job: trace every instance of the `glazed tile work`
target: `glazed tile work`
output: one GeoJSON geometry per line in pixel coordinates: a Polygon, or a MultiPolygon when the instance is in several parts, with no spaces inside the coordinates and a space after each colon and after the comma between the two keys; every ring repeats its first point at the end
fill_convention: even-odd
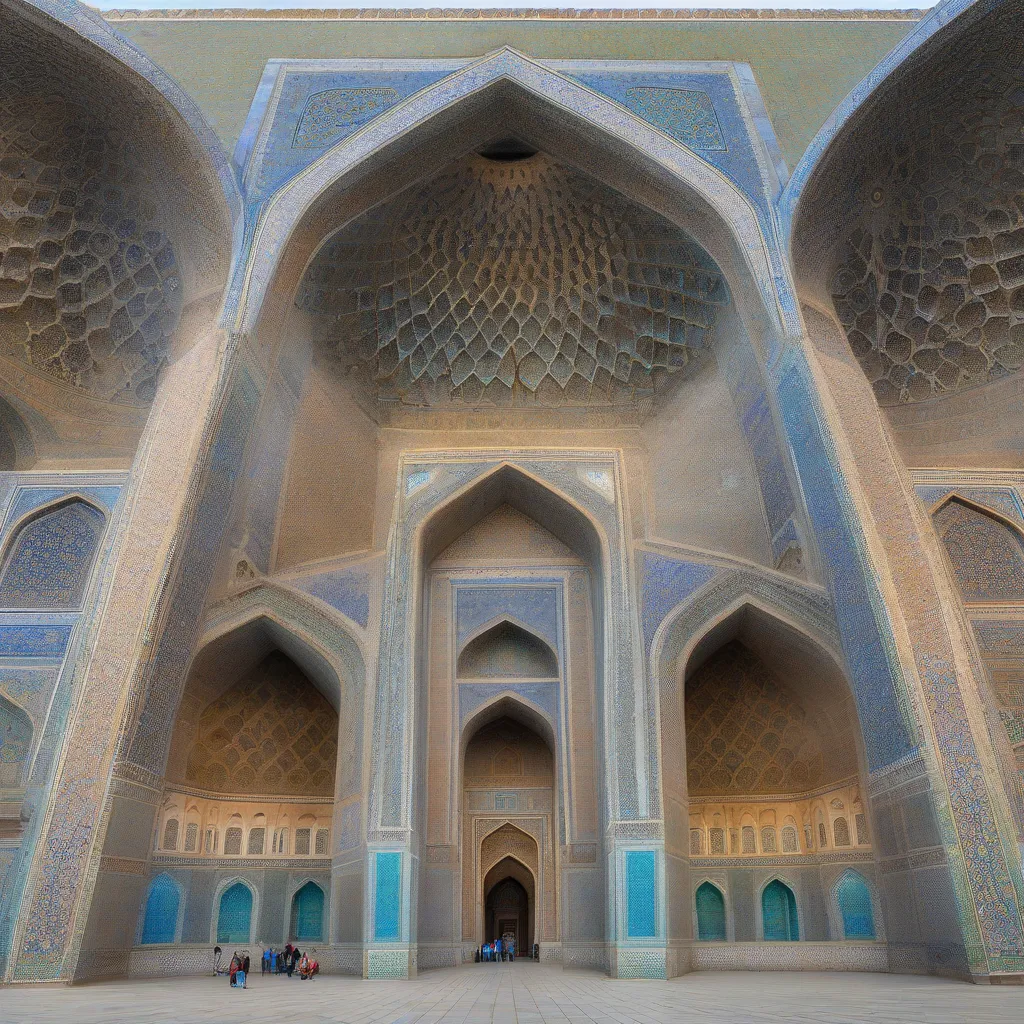
{"type": "MultiPolygon", "coordinates": [[[[524,13],[469,18],[482,41],[457,57],[281,54],[252,60],[250,114],[230,162],[189,90],[75,0],[0,0],[0,825],[0,977],[13,985],[208,973],[212,946],[312,945],[324,972],[387,981],[441,968],[459,980],[488,942],[510,938],[542,964],[486,968],[513,984],[522,968],[554,980],[563,965],[646,981],[721,969],[929,973],[993,983],[1024,978],[1024,470],[1014,432],[1020,320],[1019,9],[1008,3],[956,0],[930,12],[822,126],[791,182],[772,123],[787,108],[741,48],[729,60],[590,59],[587,49],[522,53],[500,39],[524,13]],[[978,85],[964,90],[947,72],[952,63],[978,85]]],[[[247,47],[244,17],[216,16],[229,67],[247,47]]],[[[154,44],[200,16],[175,13],[145,22],[154,44]]],[[[812,96],[835,83],[806,78],[790,86],[812,96]]],[[[631,53],[621,11],[606,26],[631,53]]],[[[773,29],[795,39],[806,13],[773,29]]]]}

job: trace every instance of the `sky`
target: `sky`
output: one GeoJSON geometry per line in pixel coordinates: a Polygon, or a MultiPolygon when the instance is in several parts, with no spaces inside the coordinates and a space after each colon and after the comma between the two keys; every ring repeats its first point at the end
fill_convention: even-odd
{"type": "Polygon", "coordinates": [[[233,3],[229,0],[121,0],[86,0],[90,5],[102,9],[160,9],[177,8],[200,9],[239,7],[247,9],[268,9],[342,7],[360,6],[393,9],[444,7],[489,8],[563,8],[568,7],[591,8],[684,8],[689,6],[702,8],[748,8],[755,6],[766,9],[865,9],[880,10],[923,9],[934,5],[928,0],[803,0],[762,0],[753,4],[748,0],[684,0],[674,3],[669,0],[654,4],[625,0],[580,0],[576,4],[560,0],[464,0],[459,4],[425,0],[401,0],[395,3],[384,0],[365,0],[360,4],[335,0],[330,6],[323,0],[245,0],[233,3]]]}

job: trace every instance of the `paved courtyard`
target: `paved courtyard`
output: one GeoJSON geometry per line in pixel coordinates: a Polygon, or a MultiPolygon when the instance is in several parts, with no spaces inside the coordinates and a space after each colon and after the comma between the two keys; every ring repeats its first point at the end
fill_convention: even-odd
{"type": "Polygon", "coordinates": [[[588,1024],[686,1024],[690,1022],[826,1024],[1005,1024],[1023,1019],[1024,989],[976,986],[938,979],[872,974],[806,973],[698,973],[668,982],[613,981],[598,973],[563,970],[522,961],[514,965],[476,965],[431,972],[412,982],[369,982],[351,978],[323,977],[312,982],[255,975],[247,991],[232,991],[225,979],[203,978],[107,983],[69,988],[0,988],[1,1024],[81,1024],[280,1021],[403,1024],[588,1024]]]}

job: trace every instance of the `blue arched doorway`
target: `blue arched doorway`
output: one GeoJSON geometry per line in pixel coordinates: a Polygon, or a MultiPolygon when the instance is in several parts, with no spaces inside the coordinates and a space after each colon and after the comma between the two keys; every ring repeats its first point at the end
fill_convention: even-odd
{"type": "Polygon", "coordinates": [[[875,939],[875,932],[871,896],[866,882],[862,876],[853,871],[847,871],[842,877],[836,887],[836,898],[842,922],[844,939],[875,939]]]}
{"type": "Polygon", "coordinates": [[[237,882],[222,893],[219,904],[216,942],[237,943],[246,943],[250,941],[251,921],[253,905],[253,893],[244,883],[237,882]]]}
{"type": "Polygon", "coordinates": [[[315,883],[309,880],[295,894],[292,899],[290,937],[297,941],[323,941],[324,891],[315,883]]]}
{"type": "Polygon", "coordinates": [[[160,874],[151,885],[147,899],[140,942],[146,944],[173,943],[176,938],[177,924],[180,901],[180,892],[177,885],[167,874],[160,874]]]}
{"type": "Polygon", "coordinates": [[[800,938],[795,896],[789,887],[776,878],[766,886],[762,894],[763,936],[765,941],[796,941],[800,938]]]}
{"type": "Polygon", "coordinates": [[[697,937],[701,941],[726,941],[726,922],[724,898],[720,889],[709,882],[704,882],[698,888],[695,895],[698,931],[697,937]]]}

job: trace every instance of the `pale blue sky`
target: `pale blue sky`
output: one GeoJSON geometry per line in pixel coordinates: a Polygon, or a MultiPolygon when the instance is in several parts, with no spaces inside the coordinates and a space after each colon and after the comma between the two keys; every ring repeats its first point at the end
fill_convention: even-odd
{"type": "MultiPolygon", "coordinates": [[[[934,6],[926,0],[916,3],[905,0],[808,0],[797,0],[762,0],[753,5],[747,0],[700,0],[691,6],[702,8],[748,8],[752,6],[775,9],[861,9],[884,10],[921,9],[934,6]]],[[[180,0],[176,3],[171,0],[90,0],[90,5],[102,9],[165,9],[172,8],[205,9],[230,7],[272,9],[302,9],[328,6],[316,0],[253,0],[249,2],[231,3],[224,0],[180,0]]],[[[469,8],[562,8],[576,6],[581,8],[686,7],[686,2],[675,3],[665,2],[652,5],[628,0],[589,0],[576,4],[547,0],[523,0],[517,3],[506,0],[471,0],[458,5],[469,8]]],[[[365,0],[361,6],[394,9],[445,7],[458,6],[453,4],[412,0],[400,2],[379,2],[365,0]]],[[[336,2],[333,6],[360,6],[354,3],[345,4],[336,2]]]]}

